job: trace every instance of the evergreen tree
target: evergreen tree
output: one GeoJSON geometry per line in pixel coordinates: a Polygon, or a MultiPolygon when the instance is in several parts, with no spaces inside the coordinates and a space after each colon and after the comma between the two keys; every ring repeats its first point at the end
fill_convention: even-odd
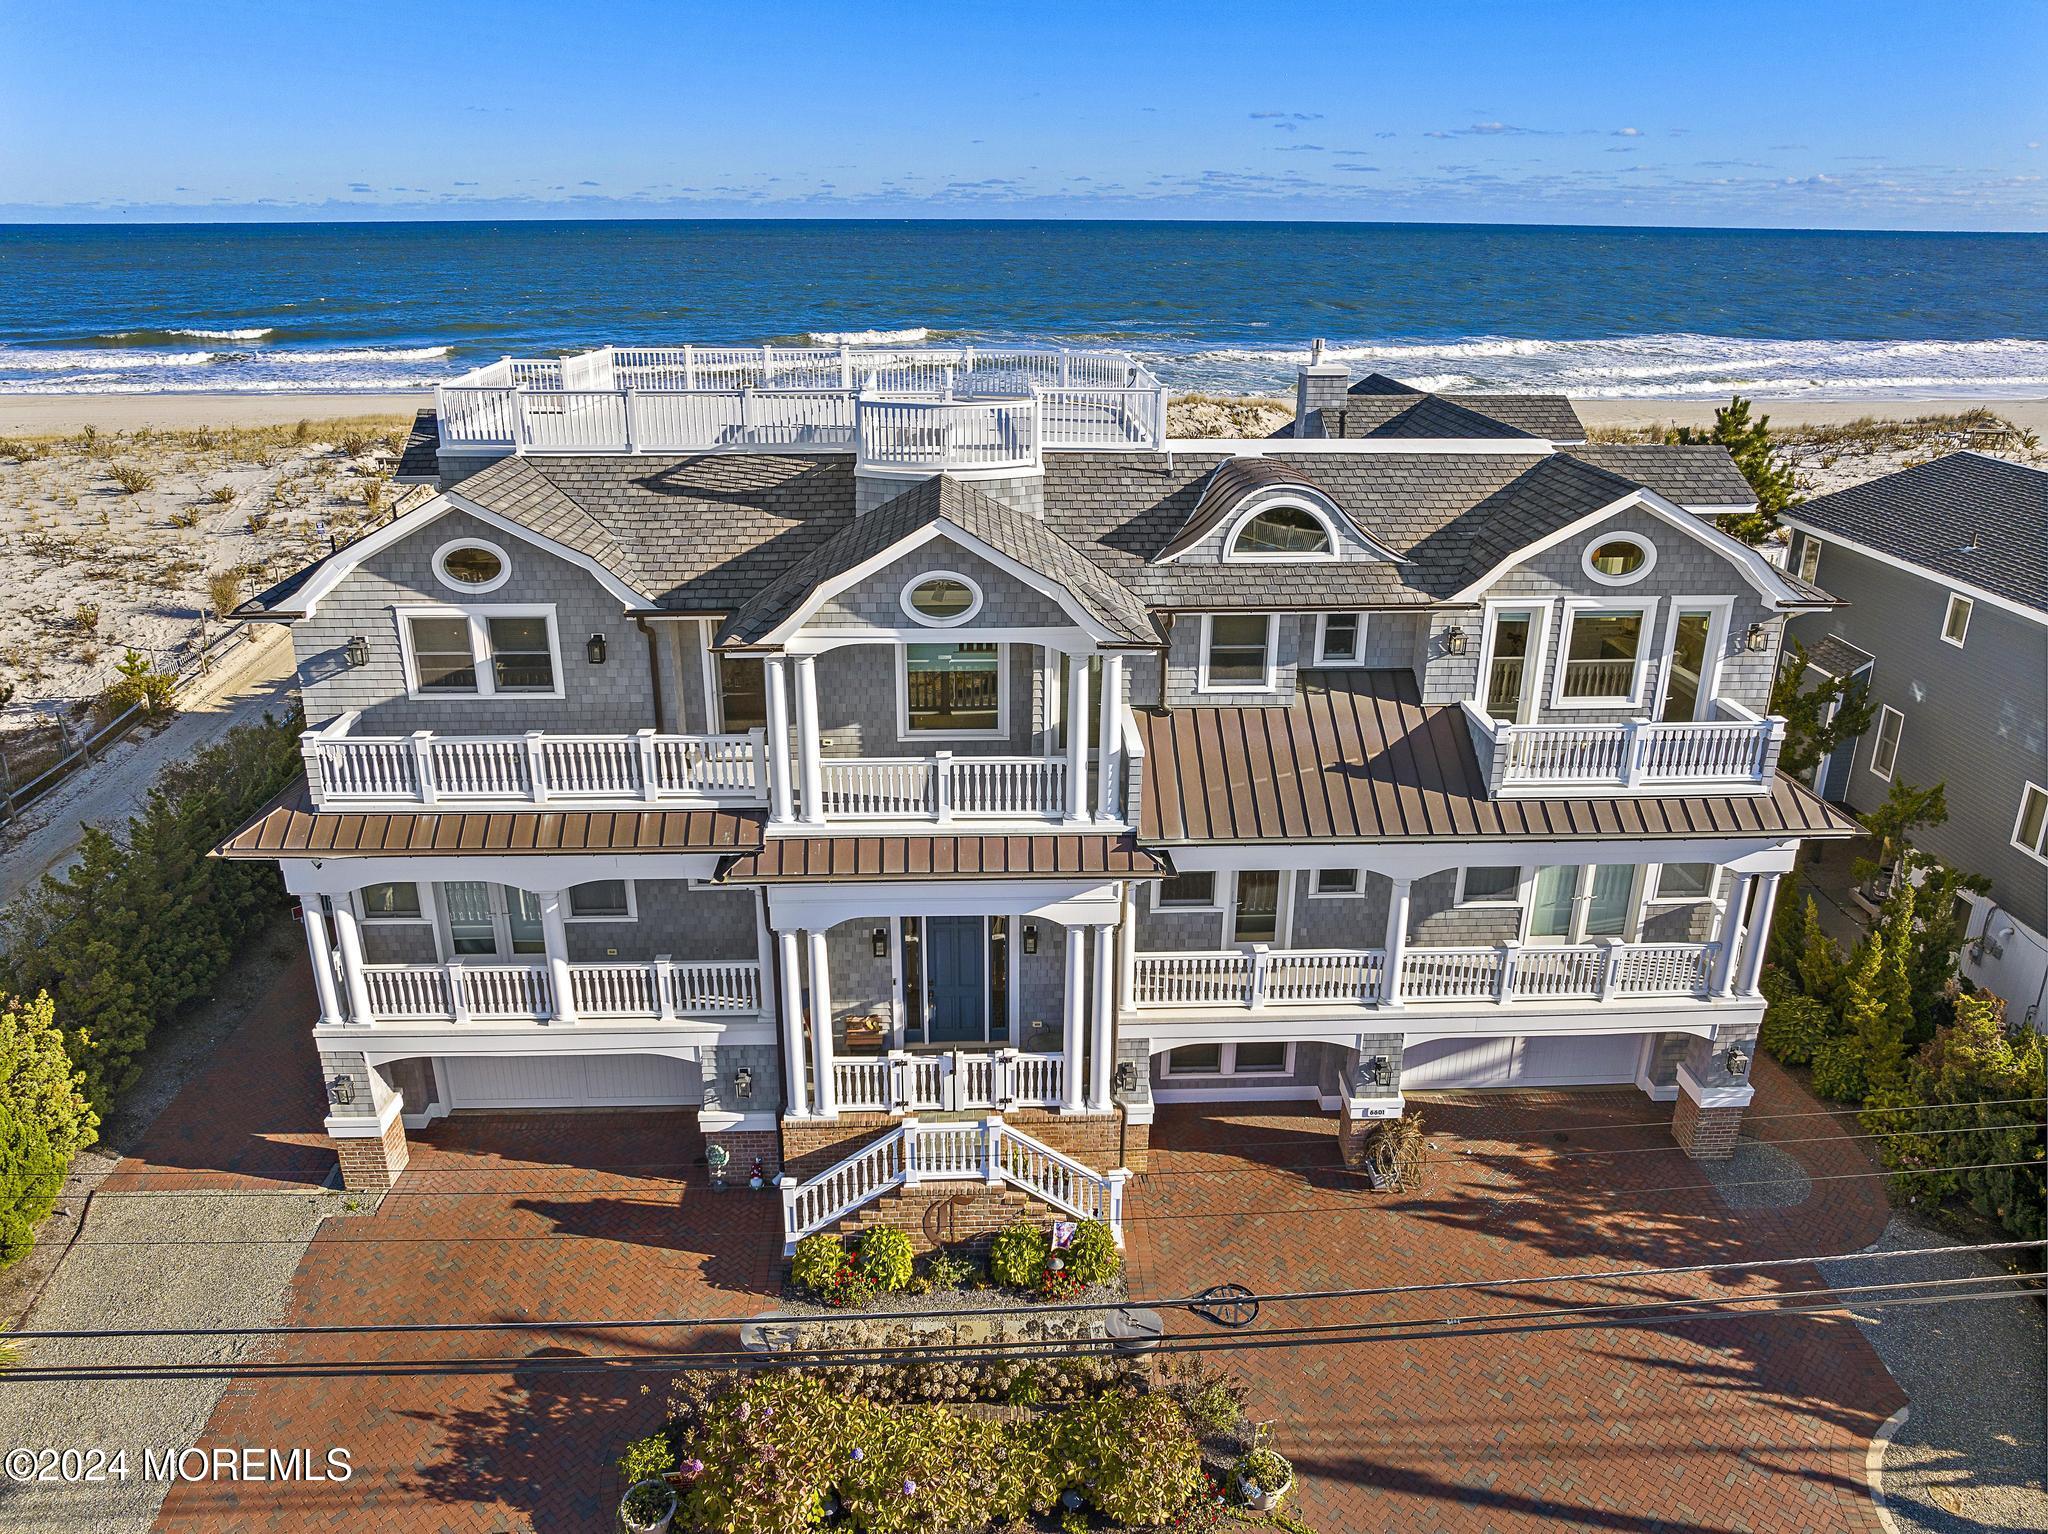
{"type": "Polygon", "coordinates": [[[36,1226],[49,1214],[60,1191],[68,1162],[57,1159],[47,1134],[34,1119],[17,1111],[12,1105],[0,1101],[0,1268],[13,1264],[32,1249],[36,1226]]]}
{"type": "Polygon", "coordinates": [[[1808,686],[1809,656],[1802,643],[1793,638],[1787,643],[1773,686],[1769,711],[1787,720],[1779,761],[1779,769],[1795,777],[1806,777],[1844,741],[1856,739],[1869,729],[1876,711],[1864,683],[1841,677],[1822,676],[1808,686]]]}
{"type": "Polygon", "coordinates": [[[83,1093],[83,1074],[75,1069],[65,1049],[63,1037],[55,1022],[53,1003],[48,995],[40,994],[30,1001],[11,997],[0,1000],[0,1105],[39,1125],[46,1134],[52,1153],[66,1164],[79,1151],[96,1142],[99,1119],[83,1093]]]}
{"type": "Polygon", "coordinates": [[[1777,528],[1779,515],[1799,501],[1795,472],[1776,456],[1769,430],[1769,416],[1751,418],[1751,403],[1738,394],[1731,397],[1729,406],[1717,408],[1711,432],[1682,426],[1673,436],[1679,443],[1708,443],[1726,447],[1758,500],[1757,512],[1721,519],[1722,528],[1746,543],[1760,544],[1777,528]]]}

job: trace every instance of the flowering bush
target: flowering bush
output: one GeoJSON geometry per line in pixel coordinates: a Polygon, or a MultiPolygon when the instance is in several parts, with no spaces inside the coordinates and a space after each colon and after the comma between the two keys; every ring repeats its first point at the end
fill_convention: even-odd
{"type": "Polygon", "coordinates": [[[792,1260],[792,1278],[797,1285],[815,1291],[821,1291],[842,1266],[845,1256],[844,1244],[839,1236],[821,1232],[804,1238],[797,1243],[792,1260]]]}
{"type": "Polygon", "coordinates": [[[1039,1299],[1050,1302],[1072,1301],[1079,1298],[1086,1288],[1085,1283],[1069,1269],[1056,1268],[1049,1263],[1041,1270],[1033,1291],[1039,1299]]]}
{"type": "Polygon", "coordinates": [[[1090,1220],[1080,1223],[1071,1242],[1062,1254],[1066,1270],[1084,1285],[1098,1285],[1113,1282],[1121,1268],[1121,1258],[1112,1232],[1105,1222],[1090,1220]]]}
{"type": "Polygon", "coordinates": [[[903,1289],[912,1277],[914,1250],[909,1236],[894,1227],[879,1226],[866,1231],[860,1238],[858,1253],[859,1270],[878,1292],[886,1293],[903,1289]]]}

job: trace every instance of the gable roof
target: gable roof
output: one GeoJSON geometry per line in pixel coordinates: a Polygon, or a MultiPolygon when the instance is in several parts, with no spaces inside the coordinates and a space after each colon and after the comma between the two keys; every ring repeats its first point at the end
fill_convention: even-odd
{"type": "Polygon", "coordinates": [[[1470,423],[1453,416],[1416,416],[1405,429],[1387,431],[1388,424],[1422,400],[1435,400],[1486,418],[1509,434],[1528,435],[1559,443],[1583,443],[1586,431],[1567,396],[1552,394],[1434,393],[1375,371],[1350,386],[1344,406],[1321,411],[1323,434],[1331,437],[1496,435],[1471,431],[1470,423]],[[1459,429],[1427,429],[1437,425],[1459,429]]]}
{"type": "Polygon", "coordinates": [[[1495,438],[1534,437],[1532,433],[1445,397],[1423,394],[1412,404],[1366,430],[1354,433],[1342,428],[1348,424],[1348,412],[1338,412],[1346,417],[1335,436],[1353,435],[1369,439],[1404,438],[1490,439],[1495,438]]]}
{"type": "Polygon", "coordinates": [[[759,642],[794,615],[813,592],[836,577],[845,575],[925,529],[941,523],[956,529],[1061,588],[1103,627],[1130,643],[1157,644],[1158,633],[1146,606],[1113,582],[1079,550],[1034,517],[1008,507],[947,474],[921,482],[862,517],[765,587],[726,622],[718,639],[721,644],[759,642]]]}
{"type": "Polygon", "coordinates": [[[2048,612],[2048,472],[1965,450],[1808,501],[1794,508],[1786,520],[1827,537],[1832,534],[2027,608],[2048,612]]]}
{"type": "Polygon", "coordinates": [[[1726,448],[1710,444],[1601,444],[1569,446],[1563,452],[1653,490],[1673,501],[1691,508],[1754,508],[1757,497],[1726,448]]]}

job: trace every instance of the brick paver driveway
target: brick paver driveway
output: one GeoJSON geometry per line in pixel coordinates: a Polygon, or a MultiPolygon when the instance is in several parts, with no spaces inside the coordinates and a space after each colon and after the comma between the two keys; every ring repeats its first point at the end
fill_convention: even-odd
{"type": "MultiPolygon", "coordinates": [[[[1852,1322],[1823,1317],[1408,1340],[1242,1351],[1231,1356],[1302,1477],[1300,1512],[1319,1530],[1877,1530],[1863,1468],[1871,1433],[1905,1400],[1852,1322]]],[[[1663,1109],[1630,1090],[1448,1095],[1419,1099],[1436,1152],[1419,1196],[1376,1195],[1340,1166],[1327,1117],[1286,1105],[1160,1109],[1150,1172],[1133,1188],[1132,1287],[1148,1295],[1186,1294],[1225,1280],[1270,1292],[1501,1278],[1855,1250],[1873,1240],[1885,1221],[1879,1180],[1845,1177],[1870,1167],[1853,1145],[1810,1139],[1844,1132],[1833,1116],[1752,1120],[1820,1179],[1801,1208],[1737,1214],[1670,1143],[1663,1109]]],[[[1634,1280],[1265,1307],[1256,1326],[1411,1321],[1441,1315],[1664,1298],[1706,1290],[1701,1280],[1634,1280]]],[[[1757,1115],[1807,1112],[1816,1105],[1766,1062],[1759,1062],[1757,1115]]],[[[1748,1293],[1812,1288],[1818,1276],[1803,1265],[1747,1280],[1748,1293]]]]}

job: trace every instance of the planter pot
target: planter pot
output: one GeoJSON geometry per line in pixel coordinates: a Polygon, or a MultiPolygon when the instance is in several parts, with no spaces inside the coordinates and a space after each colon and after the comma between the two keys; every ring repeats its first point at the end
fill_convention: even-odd
{"type": "Polygon", "coordinates": [[[638,1483],[628,1491],[626,1498],[622,1498],[619,1510],[619,1517],[622,1527],[634,1534],[664,1534],[671,1526],[678,1507],[676,1493],[661,1480],[646,1480],[638,1483]],[[637,1521],[627,1511],[627,1500],[642,1487],[656,1487],[666,1500],[665,1509],[654,1522],[637,1521]]]}
{"type": "Polygon", "coordinates": [[[1277,1487],[1269,1490],[1262,1488],[1254,1495],[1247,1490],[1253,1483],[1241,1481],[1240,1492],[1244,1495],[1246,1507],[1259,1512],[1268,1512],[1276,1510],[1292,1487],[1293,1479],[1291,1475],[1277,1487]]]}

